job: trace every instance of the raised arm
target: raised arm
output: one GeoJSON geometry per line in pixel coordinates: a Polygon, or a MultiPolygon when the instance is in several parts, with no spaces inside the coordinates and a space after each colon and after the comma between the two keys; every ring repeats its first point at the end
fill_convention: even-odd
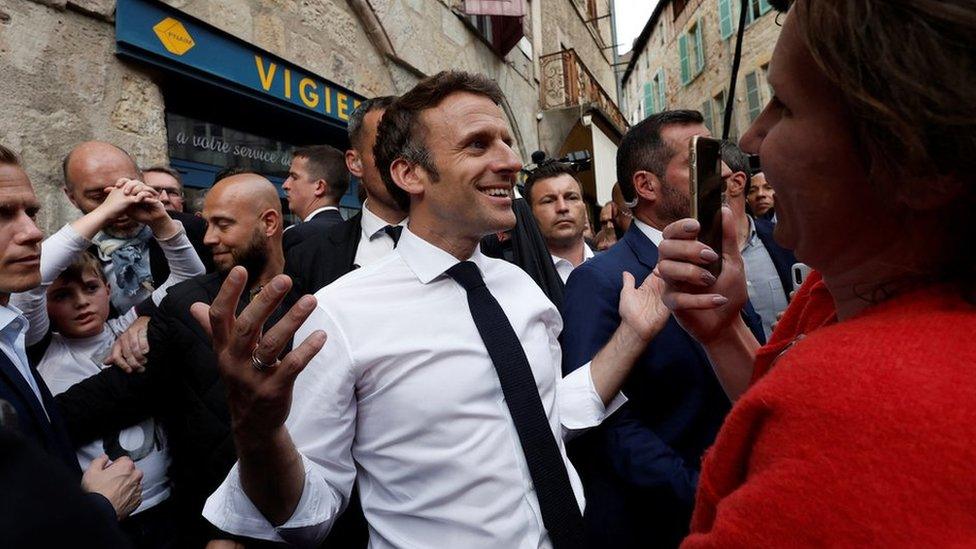
{"type": "MultiPolygon", "coordinates": [[[[285,426],[290,410],[295,379],[324,345],[326,336],[322,330],[311,331],[304,340],[278,362],[278,358],[296,331],[317,307],[313,296],[303,296],[277,324],[262,334],[262,326],[281,302],[291,285],[289,277],[280,275],[271,280],[238,316],[234,316],[239,298],[246,285],[246,271],[238,266],[229,273],[218,295],[210,306],[199,303],[193,305],[192,313],[211,334],[221,376],[225,383],[234,439],[240,461],[224,485],[234,485],[236,476],[245,496],[272,526],[285,524],[298,507],[306,482],[305,462],[285,426]]],[[[239,522],[254,525],[254,517],[245,517],[239,522]]],[[[231,524],[216,524],[222,529],[234,531],[231,524]]],[[[230,501],[225,503],[232,508],[240,508],[230,501]]],[[[247,533],[258,537],[263,532],[247,533]]],[[[235,486],[229,486],[228,491],[235,492],[235,486]]],[[[225,518],[231,512],[222,512],[225,518]]]]}
{"type": "Polygon", "coordinates": [[[46,304],[46,292],[55,279],[89,247],[95,234],[132,205],[144,200],[151,200],[153,191],[147,187],[148,192],[137,191],[126,195],[124,189],[114,187],[106,188],[107,196],[103,203],[87,214],[75,221],[65,226],[42,243],[40,268],[41,274],[41,284],[33,289],[11,295],[11,303],[23,311],[29,322],[26,344],[30,346],[41,340],[48,331],[50,327],[46,304]]]}
{"type": "Polygon", "coordinates": [[[681,326],[703,346],[725,392],[733,402],[748,388],[759,343],[742,320],[741,312],[748,299],[743,262],[736,238],[735,225],[731,210],[723,206],[723,269],[717,280],[712,283],[705,282],[703,265],[715,259],[715,252],[696,239],[701,226],[694,219],[682,219],[667,226],[663,231],[664,239],[659,247],[659,262],[656,270],[665,281],[664,302],[671,309],[681,326]]]}

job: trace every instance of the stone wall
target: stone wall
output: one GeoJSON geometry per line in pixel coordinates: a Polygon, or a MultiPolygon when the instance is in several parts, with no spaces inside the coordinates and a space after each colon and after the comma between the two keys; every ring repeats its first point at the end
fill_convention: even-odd
{"type": "MultiPolygon", "coordinates": [[[[114,0],[0,0],[0,95],[6,114],[0,121],[0,141],[20,152],[43,206],[38,222],[48,234],[78,214],[61,193],[60,161],[73,145],[87,139],[107,140],[127,149],[142,165],[165,161],[167,153],[163,98],[147,67],[122,61],[115,55],[114,0]]],[[[538,145],[536,114],[539,108],[539,92],[531,61],[521,49],[515,47],[504,59],[492,52],[448,0],[370,0],[366,6],[380,26],[379,35],[367,33],[362,15],[354,9],[355,0],[164,0],[167,4],[362,95],[369,96],[403,93],[421,77],[449,68],[487,73],[498,83],[508,98],[504,106],[521,154],[526,157],[538,145]]]]}
{"type": "MultiPolygon", "coordinates": [[[[643,97],[643,84],[651,80],[658,69],[664,68],[666,87],[667,109],[689,108],[701,111],[703,103],[728,88],[735,43],[735,32],[727,39],[721,39],[718,15],[718,2],[714,0],[692,0],[675,21],[670,4],[666,7],[642,52],[637,52],[634,68],[623,86],[623,102],[628,118],[638,109],[643,97]],[[705,69],[687,85],[682,85],[680,77],[680,60],[678,50],[678,35],[699,19],[703,21],[705,54],[705,69]]],[[[742,135],[750,123],[745,76],[754,70],[759,76],[760,100],[764,105],[772,96],[765,81],[763,67],[769,63],[780,29],[776,21],[776,13],[773,9],[747,26],[744,33],[741,64],[737,81],[734,118],[735,138],[742,135]]],[[[715,111],[715,132],[720,130],[719,113],[715,111]]]]}

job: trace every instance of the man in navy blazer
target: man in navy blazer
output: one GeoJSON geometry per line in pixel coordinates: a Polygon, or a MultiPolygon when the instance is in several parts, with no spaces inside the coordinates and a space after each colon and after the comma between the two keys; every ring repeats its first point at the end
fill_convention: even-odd
{"type": "Polygon", "coordinates": [[[344,153],[329,145],[316,145],[299,148],[294,151],[287,178],[282,187],[287,196],[289,210],[300,218],[301,222],[288,228],[283,235],[283,247],[286,252],[294,246],[308,238],[321,236],[326,229],[343,221],[338,206],[342,197],[348,189],[350,176],[346,166],[344,153]]]}
{"type": "MultiPolygon", "coordinates": [[[[615,547],[675,547],[687,533],[703,452],[710,446],[730,406],[702,348],[672,318],[647,347],[625,383],[623,392],[630,400],[599,427],[579,437],[571,454],[583,479],[587,501],[585,516],[589,545],[615,547]]],[[[700,113],[693,111],[667,111],[652,116],[632,128],[622,140],[617,153],[618,180],[625,199],[633,206],[634,222],[616,245],[577,267],[569,277],[564,297],[562,342],[564,375],[587,363],[607,341],[620,320],[617,313],[623,271],[629,272],[640,282],[653,271],[658,259],[657,245],[661,240],[661,230],[669,223],[689,215],[688,150],[692,135],[709,135],[700,113]]],[[[751,328],[758,330],[754,317],[751,328]]]]}
{"type": "MultiPolygon", "coordinates": [[[[5,410],[3,427],[11,429],[53,458],[76,482],[80,481],[89,494],[88,503],[101,511],[101,516],[112,519],[117,515],[123,517],[136,508],[141,500],[141,474],[128,458],[122,458],[106,467],[106,463],[96,460],[83,477],[73,448],[70,443],[57,406],[43,380],[28,360],[25,347],[27,320],[19,310],[8,305],[10,294],[27,290],[40,284],[41,279],[39,267],[41,241],[43,236],[33,220],[39,204],[30,182],[17,157],[12,151],[0,145],[0,226],[0,400],[6,401],[14,413],[5,410]]],[[[26,490],[21,496],[26,500],[37,496],[26,490]]],[[[17,513],[16,509],[5,509],[4,514],[17,513]]]]}

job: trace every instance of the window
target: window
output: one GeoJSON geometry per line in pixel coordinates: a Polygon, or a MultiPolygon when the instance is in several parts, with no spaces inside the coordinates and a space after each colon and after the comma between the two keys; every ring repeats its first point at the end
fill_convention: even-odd
{"type": "MultiPolygon", "coordinates": [[[[738,15],[741,5],[740,0],[718,0],[718,17],[721,39],[728,39],[735,31],[738,21],[738,15]]],[[[767,0],[748,0],[746,16],[746,25],[748,25],[765,14],[770,11],[771,7],[767,0]]]]}
{"type": "Polygon", "coordinates": [[[717,135],[714,125],[712,109],[712,104],[711,100],[705,100],[702,105],[702,112],[704,120],[705,125],[709,130],[712,135],[717,135]]]}
{"type": "Polygon", "coordinates": [[[748,25],[769,11],[770,11],[771,7],[767,0],[749,0],[748,3],[746,17],[746,25],[748,25]]]}
{"type": "Polygon", "coordinates": [[[678,42],[682,84],[686,85],[694,79],[697,75],[701,73],[705,65],[705,54],[703,44],[703,22],[700,18],[695,24],[690,27],[688,31],[680,36],[678,42]]]}
{"type": "Polygon", "coordinates": [[[647,82],[644,84],[643,95],[643,105],[644,117],[649,116],[655,112],[653,82],[647,82]]]}
{"type": "Polygon", "coordinates": [[[735,23],[733,20],[733,11],[732,4],[733,0],[718,0],[718,13],[720,33],[722,39],[728,39],[733,33],[735,27],[735,23]]]}
{"type": "MultiPolygon", "coordinates": [[[[712,98],[712,110],[714,130],[713,135],[720,136],[723,129],[724,118],[725,114],[726,92],[723,90],[712,98]]],[[[738,141],[734,115],[730,123],[730,130],[728,133],[728,139],[734,142],[738,141]]]]}
{"type": "Polygon", "coordinates": [[[762,100],[759,78],[756,72],[751,72],[746,75],[745,79],[749,119],[750,123],[754,121],[759,115],[762,110],[763,101],[762,100]]]}
{"type": "Polygon", "coordinates": [[[653,114],[665,110],[666,106],[666,89],[663,69],[659,69],[652,78],[650,82],[645,83],[643,92],[644,118],[653,114]]]}

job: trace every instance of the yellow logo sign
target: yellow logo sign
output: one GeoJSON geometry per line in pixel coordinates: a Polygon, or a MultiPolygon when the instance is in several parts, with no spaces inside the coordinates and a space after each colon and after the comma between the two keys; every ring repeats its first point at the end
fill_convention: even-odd
{"type": "Polygon", "coordinates": [[[168,17],[154,25],[153,30],[167,51],[180,56],[184,54],[196,44],[184,26],[178,20],[168,17]]]}

